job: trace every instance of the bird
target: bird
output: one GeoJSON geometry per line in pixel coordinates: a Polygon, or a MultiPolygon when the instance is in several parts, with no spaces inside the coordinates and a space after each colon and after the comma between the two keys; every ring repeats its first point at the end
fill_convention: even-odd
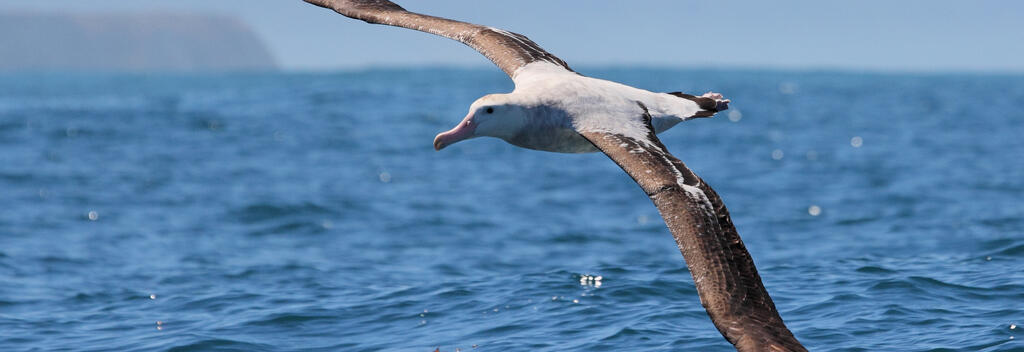
{"type": "Polygon", "coordinates": [[[740,237],[720,196],[700,177],[668,151],[656,135],[683,121],[709,117],[728,108],[730,100],[711,92],[698,96],[678,92],[658,93],[606,80],[584,76],[525,36],[501,29],[408,11],[388,0],[303,0],[309,3],[367,23],[401,27],[443,36],[463,43],[483,54],[511,78],[515,86],[511,93],[487,94],[472,103],[467,114],[455,127],[436,136],[433,145],[438,151],[456,143],[478,137],[496,137],[516,146],[536,150],[565,153],[603,152],[635,181],[655,205],[673,236],[692,275],[701,303],[717,330],[739,351],[807,351],[782,320],[757,271],[751,256],[740,237]]]}

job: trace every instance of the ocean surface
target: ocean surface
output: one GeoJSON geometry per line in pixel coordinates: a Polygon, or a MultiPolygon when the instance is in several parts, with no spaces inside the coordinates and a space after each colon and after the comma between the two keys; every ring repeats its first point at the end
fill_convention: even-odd
{"type": "MultiPolygon", "coordinates": [[[[511,90],[513,84],[497,69],[396,69],[333,73],[186,75],[3,74],[0,86],[0,351],[605,351],[732,351],[703,311],[683,259],[656,210],[636,184],[603,154],[558,154],[519,149],[496,139],[471,139],[435,153],[433,135],[455,125],[478,96],[511,90]]],[[[786,323],[811,351],[1024,351],[1024,76],[707,70],[583,69],[583,73],[656,91],[721,92],[733,100],[732,108],[712,119],[689,120],[660,135],[664,143],[721,194],[786,323]]]]}

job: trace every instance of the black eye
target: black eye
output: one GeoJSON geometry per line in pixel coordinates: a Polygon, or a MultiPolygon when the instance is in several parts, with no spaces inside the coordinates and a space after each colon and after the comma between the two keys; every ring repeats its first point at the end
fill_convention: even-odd
{"type": "Polygon", "coordinates": [[[494,109],[491,107],[487,107],[485,111],[485,112],[489,114],[494,112],[494,109]]]}

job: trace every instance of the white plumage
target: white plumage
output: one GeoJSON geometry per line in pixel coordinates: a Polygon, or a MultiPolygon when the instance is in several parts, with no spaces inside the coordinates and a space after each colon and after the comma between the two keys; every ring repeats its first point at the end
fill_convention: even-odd
{"type": "Polygon", "coordinates": [[[458,126],[435,137],[434,147],[439,150],[457,142],[481,136],[495,137],[524,148],[567,153],[602,151],[632,177],[655,204],[669,228],[689,267],[702,303],[718,330],[740,351],[806,351],[784,324],[761,281],[753,262],[734,227],[724,204],[715,191],[667,150],[656,135],[685,120],[697,117],[709,117],[726,108],[728,103],[720,94],[708,93],[700,97],[679,93],[656,93],[604,80],[582,76],[571,70],[565,62],[544,50],[524,36],[499,29],[410,12],[387,0],[304,0],[333,10],[346,16],[366,21],[420,30],[458,40],[481,52],[513,79],[516,88],[510,93],[486,95],[473,103],[458,126]]]}

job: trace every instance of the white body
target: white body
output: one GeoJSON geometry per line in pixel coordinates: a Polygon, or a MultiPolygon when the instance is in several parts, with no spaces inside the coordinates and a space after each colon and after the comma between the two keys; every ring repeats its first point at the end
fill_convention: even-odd
{"type": "Polygon", "coordinates": [[[516,87],[512,93],[485,96],[472,105],[470,115],[483,107],[498,104],[510,108],[506,110],[500,109],[490,121],[482,121],[474,136],[486,135],[501,138],[512,144],[525,148],[555,152],[574,153],[599,151],[590,143],[579,135],[580,131],[591,131],[612,132],[641,140],[645,139],[646,131],[642,117],[644,112],[640,104],[645,106],[652,118],[651,122],[656,132],[660,133],[689,118],[701,109],[692,101],[665,93],[656,93],[610,81],[583,76],[547,62],[535,62],[518,69],[512,77],[516,87]]]}

